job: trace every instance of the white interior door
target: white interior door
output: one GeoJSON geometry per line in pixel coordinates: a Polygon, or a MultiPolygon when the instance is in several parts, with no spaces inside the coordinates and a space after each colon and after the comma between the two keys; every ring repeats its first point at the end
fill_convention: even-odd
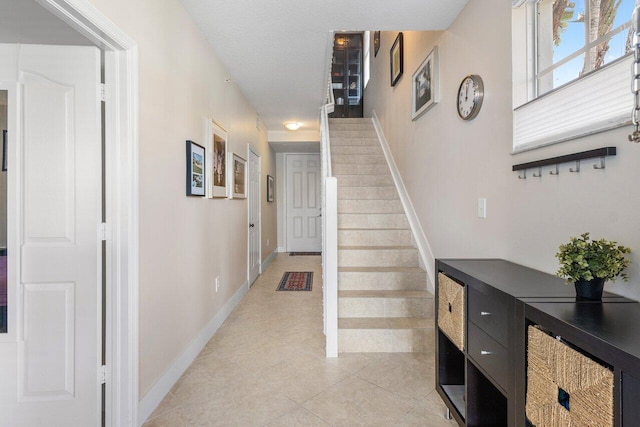
{"type": "Polygon", "coordinates": [[[261,257],[261,241],[260,192],[260,185],[261,181],[260,172],[260,157],[249,147],[248,182],[249,180],[248,193],[248,197],[249,201],[248,206],[249,211],[248,215],[249,219],[249,284],[251,285],[258,277],[260,273],[261,257]]]}
{"type": "Polygon", "coordinates": [[[10,247],[9,286],[17,286],[16,311],[16,341],[0,343],[0,425],[21,426],[94,426],[100,423],[101,399],[99,373],[101,362],[101,256],[98,229],[101,219],[101,119],[98,86],[100,79],[100,51],[93,47],[16,45],[0,45],[0,80],[18,79],[19,86],[17,108],[9,145],[17,151],[9,171],[9,180],[15,187],[14,197],[9,199],[9,231],[14,237],[10,247]]]}
{"type": "Polygon", "coordinates": [[[286,195],[287,213],[286,217],[287,229],[286,238],[288,252],[320,252],[322,244],[321,235],[320,154],[287,154],[286,159],[286,195]]]}

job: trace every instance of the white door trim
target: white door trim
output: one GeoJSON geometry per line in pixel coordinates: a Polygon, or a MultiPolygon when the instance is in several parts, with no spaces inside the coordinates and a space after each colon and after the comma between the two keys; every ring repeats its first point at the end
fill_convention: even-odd
{"type": "MultiPolygon", "coordinates": [[[[258,150],[248,144],[247,153],[247,161],[249,165],[252,153],[258,157],[258,173],[259,177],[258,190],[258,222],[257,226],[258,238],[259,275],[262,274],[262,217],[261,213],[262,199],[262,192],[261,156],[258,150]]],[[[249,288],[252,284],[251,282],[250,271],[251,267],[250,262],[251,251],[250,232],[247,233],[248,242],[247,265],[247,279],[249,288]]],[[[249,198],[247,205],[247,230],[249,230],[249,224],[251,220],[250,215],[251,210],[250,209],[251,200],[249,198]]],[[[248,189],[249,181],[250,181],[249,176],[250,167],[247,167],[247,177],[246,181],[248,189]]]]}
{"type": "Polygon", "coordinates": [[[107,301],[107,358],[112,362],[107,369],[106,426],[138,426],[138,236],[139,232],[138,177],[138,59],[137,44],[87,0],[35,0],[40,4],[95,43],[105,51],[106,98],[106,156],[105,160],[107,221],[110,232],[107,238],[107,262],[106,267],[108,288],[107,301]]]}

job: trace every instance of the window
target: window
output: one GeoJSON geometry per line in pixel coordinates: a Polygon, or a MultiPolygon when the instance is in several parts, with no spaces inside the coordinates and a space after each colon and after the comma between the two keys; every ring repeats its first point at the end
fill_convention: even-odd
{"type": "Polygon", "coordinates": [[[363,69],[363,88],[366,88],[370,78],[370,47],[371,31],[365,31],[363,37],[363,49],[364,53],[363,64],[364,68],[363,69]]]}
{"type": "Polygon", "coordinates": [[[633,99],[629,89],[632,44],[631,17],[635,0],[525,0],[513,9],[512,32],[514,127],[513,151],[517,152],[576,138],[621,126],[630,122],[633,99]]]}
{"type": "Polygon", "coordinates": [[[631,52],[632,41],[631,16],[634,6],[634,0],[542,0],[536,3],[536,29],[537,41],[536,64],[537,94],[541,95],[600,68],[631,52]]]}

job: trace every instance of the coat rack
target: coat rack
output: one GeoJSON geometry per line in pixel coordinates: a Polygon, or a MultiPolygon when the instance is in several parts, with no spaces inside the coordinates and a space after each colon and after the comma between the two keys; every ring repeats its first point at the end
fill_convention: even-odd
{"type": "Polygon", "coordinates": [[[596,149],[555,157],[525,163],[517,164],[512,166],[512,171],[519,171],[518,179],[527,179],[527,169],[534,169],[537,171],[532,173],[533,177],[539,178],[542,177],[542,168],[546,166],[554,166],[554,169],[549,172],[550,175],[559,175],[559,165],[565,163],[575,163],[575,166],[570,168],[570,172],[575,173],[580,173],[581,161],[594,158],[599,158],[599,162],[593,165],[593,169],[601,170],[605,169],[605,160],[607,156],[616,156],[616,147],[605,147],[596,149]]]}

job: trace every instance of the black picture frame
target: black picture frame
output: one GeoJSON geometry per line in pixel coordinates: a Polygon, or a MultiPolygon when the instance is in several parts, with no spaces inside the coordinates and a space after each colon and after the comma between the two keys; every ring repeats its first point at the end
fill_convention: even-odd
{"type": "Polygon", "coordinates": [[[7,143],[8,145],[7,136],[7,131],[5,128],[3,131],[3,135],[2,156],[2,171],[7,171],[7,143]]]}
{"type": "Polygon", "coordinates": [[[274,179],[271,175],[267,175],[267,202],[274,202],[274,179]]]}
{"type": "Polygon", "coordinates": [[[391,87],[395,86],[398,81],[403,73],[403,64],[404,60],[403,49],[403,34],[401,31],[396,38],[390,50],[390,60],[391,82],[391,87]]]}
{"type": "Polygon", "coordinates": [[[205,153],[205,147],[202,146],[190,140],[186,140],[186,195],[189,196],[204,197],[206,192],[206,176],[205,153]]]}
{"type": "Polygon", "coordinates": [[[374,31],[374,53],[374,57],[377,57],[378,52],[380,48],[380,40],[381,32],[379,31],[374,31]]]}

